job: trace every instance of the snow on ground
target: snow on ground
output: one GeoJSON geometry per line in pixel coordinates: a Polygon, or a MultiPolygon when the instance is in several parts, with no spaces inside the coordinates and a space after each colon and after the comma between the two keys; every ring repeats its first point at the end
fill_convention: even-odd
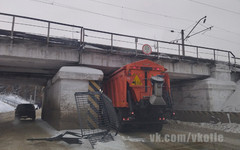
{"type": "Polygon", "coordinates": [[[6,112],[13,111],[18,104],[25,103],[29,103],[29,102],[20,97],[19,96],[10,94],[11,95],[0,95],[0,113],[6,112]]]}
{"type": "MultiPolygon", "coordinates": [[[[104,142],[106,143],[101,142],[97,142],[95,146],[94,144],[94,149],[99,150],[125,150],[127,149],[123,141],[124,141],[124,137],[119,135],[115,136],[113,136],[114,140],[115,141],[104,142]]],[[[70,130],[64,130],[58,131],[53,128],[48,124],[44,121],[42,121],[38,123],[39,128],[40,127],[47,132],[53,137],[54,137],[67,131],[73,131],[71,132],[81,133],[81,131],[80,129],[70,130]]],[[[69,147],[69,149],[73,150],[77,149],[76,150],[80,148],[81,149],[87,149],[91,150],[92,148],[90,144],[89,140],[85,139],[81,139],[81,140],[83,143],[82,145],[76,144],[72,144],[70,145],[64,142],[58,142],[64,145],[69,147]]],[[[64,137],[72,137],[68,135],[64,137]]],[[[131,139],[129,138],[128,138],[129,140],[131,139]]],[[[137,141],[136,139],[135,141],[137,141]]]]}
{"type": "Polygon", "coordinates": [[[0,95],[0,100],[4,100],[15,103],[19,104],[24,103],[31,103],[29,102],[17,95],[10,94],[8,95],[0,95]]]}
{"type": "Polygon", "coordinates": [[[105,143],[101,142],[97,142],[94,149],[99,150],[125,150],[127,149],[126,145],[123,141],[123,136],[117,135],[118,136],[114,136],[114,141],[107,142],[105,143]]]}
{"type": "Polygon", "coordinates": [[[234,133],[240,133],[240,124],[232,123],[222,123],[220,122],[216,124],[208,123],[203,123],[187,122],[177,121],[177,123],[178,123],[194,126],[204,128],[210,129],[217,130],[225,132],[234,133]]]}
{"type": "Polygon", "coordinates": [[[128,136],[127,137],[123,136],[120,136],[123,138],[121,139],[125,141],[136,142],[145,142],[145,139],[143,138],[136,138],[128,136]]]}
{"type": "Polygon", "coordinates": [[[31,103],[27,101],[20,97],[19,96],[10,94],[11,95],[0,95],[0,101],[2,101],[11,105],[15,105],[23,103],[31,103]]]}
{"type": "Polygon", "coordinates": [[[124,150],[129,149],[124,142],[124,141],[128,141],[138,143],[147,141],[143,138],[138,138],[127,136],[123,136],[118,134],[117,136],[114,136],[114,141],[106,142],[107,143],[97,142],[96,146],[95,144],[95,149],[100,150],[124,150]]]}
{"type": "Polygon", "coordinates": [[[0,113],[2,113],[12,111],[15,109],[14,107],[7,104],[1,101],[0,102],[0,113]]]}

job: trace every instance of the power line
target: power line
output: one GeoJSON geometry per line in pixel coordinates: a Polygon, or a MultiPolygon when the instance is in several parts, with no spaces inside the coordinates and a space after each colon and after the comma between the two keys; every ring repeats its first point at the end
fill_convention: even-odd
{"type": "Polygon", "coordinates": [[[120,20],[133,23],[142,25],[150,27],[160,28],[164,28],[166,31],[166,29],[171,30],[181,30],[176,28],[164,26],[160,25],[152,24],[144,22],[134,20],[123,18],[113,16],[104,14],[91,11],[75,7],[59,3],[53,2],[48,2],[40,0],[29,0],[32,1],[38,2],[50,5],[52,5],[60,7],[69,9],[74,10],[85,12],[92,14],[98,15],[101,16],[110,18],[118,20],[120,20]]]}
{"type": "Polygon", "coordinates": [[[143,13],[148,14],[160,16],[170,19],[174,19],[186,21],[191,22],[195,21],[193,20],[192,20],[185,18],[177,17],[164,14],[160,13],[159,13],[148,11],[141,10],[129,7],[122,6],[114,4],[104,2],[96,0],[88,0],[90,1],[106,5],[112,6],[118,8],[129,10],[143,13]]]}
{"type": "Polygon", "coordinates": [[[235,14],[240,15],[240,12],[230,10],[216,6],[206,3],[201,2],[194,0],[187,0],[198,4],[199,4],[210,7],[224,11],[235,14]]]}
{"type": "Polygon", "coordinates": [[[240,45],[240,43],[226,39],[217,37],[210,35],[202,35],[205,36],[216,39],[221,40],[226,42],[235,44],[240,45]]]}
{"type": "MultiPolygon", "coordinates": [[[[106,17],[108,17],[114,19],[130,22],[137,24],[139,24],[150,27],[157,28],[171,29],[180,30],[180,29],[173,28],[160,25],[152,24],[144,22],[132,20],[124,18],[117,17],[104,14],[93,12],[91,11],[78,8],[66,5],[54,2],[48,2],[41,0],[29,0],[32,1],[38,2],[50,5],[54,5],[60,7],[77,10],[80,11],[87,12],[93,14],[100,15],[106,17]]],[[[120,8],[126,9],[138,12],[141,12],[147,14],[156,15],[168,18],[181,20],[195,22],[195,21],[189,19],[172,16],[167,15],[159,13],[152,12],[141,10],[136,9],[122,6],[108,3],[99,1],[97,0],[88,0],[91,1],[107,5],[120,8]]],[[[222,30],[222,31],[230,33],[235,35],[240,36],[240,33],[238,33],[219,27],[214,25],[215,29],[222,30]]],[[[184,29],[186,30],[192,26],[192,25],[184,29]]],[[[193,0],[188,0],[194,2],[196,2],[193,0]]]]}
{"type": "Polygon", "coordinates": [[[234,32],[220,27],[217,26],[213,26],[219,30],[221,30],[229,33],[234,34],[238,36],[240,36],[240,33],[234,32]]]}
{"type": "MultiPolygon", "coordinates": [[[[140,12],[147,14],[160,16],[170,19],[174,19],[186,21],[191,22],[196,22],[196,21],[185,18],[177,17],[164,14],[160,13],[158,13],[147,11],[136,9],[128,7],[126,7],[114,4],[104,2],[96,0],[88,0],[90,1],[98,3],[107,5],[119,8],[133,11],[140,12]]],[[[225,29],[220,27],[214,26],[214,27],[219,29],[220,30],[230,33],[240,36],[240,33],[236,33],[232,31],[228,30],[225,29]]],[[[195,23],[192,25],[191,25],[184,30],[186,30],[195,24],[195,23]]],[[[203,26],[203,27],[207,28],[207,27],[202,25],[203,24],[199,24],[203,26]]]]}

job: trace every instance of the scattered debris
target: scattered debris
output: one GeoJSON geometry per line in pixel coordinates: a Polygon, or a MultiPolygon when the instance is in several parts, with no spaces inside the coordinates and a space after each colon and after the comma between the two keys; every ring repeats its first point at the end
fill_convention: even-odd
{"type": "Polygon", "coordinates": [[[79,139],[82,139],[82,136],[77,133],[68,131],[65,131],[67,132],[61,134],[54,137],[48,138],[34,138],[28,139],[26,140],[33,141],[39,140],[50,141],[63,141],[69,144],[82,144],[82,141],[79,139]],[[69,135],[72,137],[67,137],[67,135],[69,135]]]}
{"type": "Polygon", "coordinates": [[[75,97],[79,119],[80,129],[81,130],[80,135],[88,139],[94,149],[94,145],[98,142],[103,142],[112,141],[114,140],[110,132],[112,129],[116,131],[115,135],[117,135],[118,131],[119,124],[118,122],[117,115],[114,108],[113,108],[111,100],[104,94],[99,91],[94,91],[96,92],[79,92],[75,93],[75,97]]]}

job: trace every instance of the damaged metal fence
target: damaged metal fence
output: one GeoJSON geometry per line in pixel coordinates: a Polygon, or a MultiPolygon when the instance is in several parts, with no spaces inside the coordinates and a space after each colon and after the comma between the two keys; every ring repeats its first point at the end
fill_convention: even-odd
{"type": "Polygon", "coordinates": [[[69,144],[82,144],[82,140],[80,139],[87,139],[89,140],[92,147],[93,149],[96,142],[105,142],[114,140],[110,131],[115,131],[115,135],[117,135],[118,131],[119,123],[114,107],[113,107],[111,99],[110,99],[104,94],[99,91],[95,91],[93,92],[79,92],[75,93],[75,97],[78,115],[80,128],[80,133],[78,132],[66,131],[66,132],[53,137],[47,138],[31,138],[26,140],[33,141],[39,140],[52,141],[63,141],[69,144]]]}
{"type": "Polygon", "coordinates": [[[96,92],[79,92],[75,93],[75,97],[78,114],[80,128],[81,130],[81,136],[87,138],[90,142],[92,146],[98,141],[102,141],[104,142],[109,140],[113,140],[113,138],[110,133],[111,130],[115,130],[116,134],[118,133],[118,129],[119,123],[117,117],[117,115],[110,99],[104,94],[99,91],[94,91],[96,92]]]}

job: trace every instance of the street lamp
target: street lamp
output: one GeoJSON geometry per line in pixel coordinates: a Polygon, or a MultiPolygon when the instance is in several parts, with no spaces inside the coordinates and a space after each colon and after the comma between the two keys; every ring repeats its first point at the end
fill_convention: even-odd
{"type": "MultiPolygon", "coordinates": [[[[190,37],[198,34],[205,31],[210,30],[211,30],[211,29],[213,26],[207,28],[196,33],[192,34],[191,34],[193,31],[202,20],[203,20],[203,23],[207,22],[206,21],[207,16],[205,16],[203,17],[197,21],[197,22],[187,35],[188,36],[184,37],[184,30],[181,30],[181,35],[182,49],[182,55],[185,56],[185,48],[184,43],[186,39],[190,38],[190,37]]],[[[171,32],[174,32],[172,29],[171,32]]],[[[178,40],[180,40],[179,38],[178,40]]],[[[174,41],[176,41],[175,39],[174,41]]]]}
{"type": "Polygon", "coordinates": [[[187,34],[187,36],[183,39],[185,40],[191,36],[189,36],[199,23],[203,20],[203,23],[205,23],[206,21],[207,16],[202,17],[200,20],[198,20],[198,22],[194,25],[194,27],[191,29],[191,31],[187,34]],[[204,19],[204,20],[203,19],[204,19]]]}
{"type": "Polygon", "coordinates": [[[203,20],[203,23],[207,22],[206,21],[207,16],[205,16],[200,19],[198,21],[190,31],[184,39],[184,30],[181,30],[181,34],[182,48],[182,53],[184,57],[185,55],[185,50],[184,41],[190,37],[190,35],[192,32],[201,21],[203,20]]]}

